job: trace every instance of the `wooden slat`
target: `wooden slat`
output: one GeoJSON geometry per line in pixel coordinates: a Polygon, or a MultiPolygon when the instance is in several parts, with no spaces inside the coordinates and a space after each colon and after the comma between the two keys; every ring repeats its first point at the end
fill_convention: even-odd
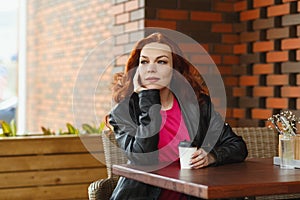
{"type": "MultiPolygon", "coordinates": [[[[0,172],[24,171],[29,170],[35,170],[58,169],[78,168],[89,167],[99,167],[104,165],[92,155],[88,153],[84,153],[80,154],[76,154],[56,155],[48,155],[26,156],[2,157],[0,157],[0,172]]],[[[104,154],[102,153],[98,156],[102,158],[100,160],[104,161],[104,154]]]]}
{"type": "Polygon", "coordinates": [[[107,171],[105,167],[97,167],[99,168],[78,169],[62,170],[40,171],[20,172],[4,173],[0,173],[0,189],[7,188],[21,187],[49,185],[58,185],[75,184],[90,183],[98,179],[107,177],[107,171]]]}
{"type": "Polygon", "coordinates": [[[0,189],[0,199],[11,200],[22,200],[26,199],[35,200],[44,200],[48,199],[55,200],[63,199],[65,200],[70,199],[71,200],[79,199],[81,200],[88,199],[87,189],[89,185],[90,184],[77,184],[75,185],[70,185],[50,186],[32,187],[24,188],[4,189],[0,189]]]}
{"type": "Polygon", "coordinates": [[[18,155],[23,154],[21,155],[32,154],[48,154],[65,153],[84,152],[88,151],[92,152],[99,151],[103,151],[101,135],[87,135],[85,136],[41,136],[35,136],[4,138],[0,138],[0,156],[14,155],[18,155]]]}

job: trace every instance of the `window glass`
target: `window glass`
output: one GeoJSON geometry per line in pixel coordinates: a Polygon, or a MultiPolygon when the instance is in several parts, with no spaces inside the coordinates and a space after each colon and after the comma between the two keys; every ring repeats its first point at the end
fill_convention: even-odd
{"type": "Polygon", "coordinates": [[[11,1],[4,0],[0,0],[0,120],[4,120],[8,122],[15,118],[16,109],[17,103],[17,57],[18,53],[17,51],[18,43],[18,0],[9,0],[11,1]]]}

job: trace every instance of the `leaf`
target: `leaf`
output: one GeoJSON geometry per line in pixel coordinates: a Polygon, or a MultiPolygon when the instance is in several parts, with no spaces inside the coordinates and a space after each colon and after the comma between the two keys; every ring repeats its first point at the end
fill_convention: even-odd
{"type": "Polygon", "coordinates": [[[3,131],[3,134],[6,136],[11,136],[12,132],[12,131],[9,124],[5,121],[2,121],[1,123],[3,131]]]}
{"type": "Polygon", "coordinates": [[[46,128],[42,126],[41,128],[44,135],[53,135],[56,133],[52,132],[49,128],[46,128]]]}
{"type": "Polygon", "coordinates": [[[79,133],[78,129],[75,128],[72,124],[68,123],[66,125],[68,129],[69,134],[71,134],[78,135],[79,133]]]}
{"type": "Polygon", "coordinates": [[[87,131],[85,132],[88,133],[95,133],[96,131],[96,129],[90,125],[85,123],[85,124],[82,125],[83,130],[87,131]]]}
{"type": "Polygon", "coordinates": [[[10,124],[12,135],[12,136],[16,136],[17,130],[16,124],[14,119],[12,120],[11,120],[10,124]]]}
{"type": "Polygon", "coordinates": [[[106,125],[106,123],[105,122],[101,122],[100,124],[99,133],[101,133],[104,129],[106,125]]]}

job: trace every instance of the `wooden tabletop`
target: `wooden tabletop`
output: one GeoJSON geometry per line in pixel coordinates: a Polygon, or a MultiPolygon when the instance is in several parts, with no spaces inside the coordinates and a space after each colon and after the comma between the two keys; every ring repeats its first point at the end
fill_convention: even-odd
{"type": "Polygon", "coordinates": [[[214,198],[228,198],[233,197],[256,196],[277,194],[300,193],[300,169],[280,169],[280,167],[273,164],[273,159],[250,159],[241,163],[229,164],[221,166],[195,170],[185,169],[180,169],[179,163],[174,163],[164,168],[149,173],[149,167],[146,168],[124,164],[125,165],[113,165],[113,173],[119,175],[160,187],[177,191],[190,195],[207,199],[214,198]]]}

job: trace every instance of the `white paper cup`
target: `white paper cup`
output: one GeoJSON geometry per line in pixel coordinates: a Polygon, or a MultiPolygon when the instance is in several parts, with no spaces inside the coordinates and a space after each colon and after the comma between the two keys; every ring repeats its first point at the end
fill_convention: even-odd
{"type": "Polygon", "coordinates": [[[191,169],[191,165],[189,164],[191,160],[192,154],[198,149],[195,147],[191,147],[190,142],[186,141],[181,141],[179,145],[179,151],[180,165],[181,169],[191,169]]]}

